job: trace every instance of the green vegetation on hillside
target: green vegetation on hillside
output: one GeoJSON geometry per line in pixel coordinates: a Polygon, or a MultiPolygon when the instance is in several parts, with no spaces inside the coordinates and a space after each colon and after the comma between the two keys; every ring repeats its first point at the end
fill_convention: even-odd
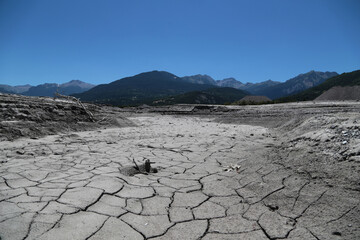
{"type": "Polygon", "coordinates": [[[283,102],[290,102],[305,101],[309,101],[313,100],[319,96],[326,91],[335,86],[351,86],[360,85],[360,70],[359,70],[351,72],[342,74],[331,78],[327,80],[321,84],[315,87],[306,90],[297,94],[282,98],[277,99],[274,101],[278,103],[283,102]]]}
{"type": "Polygon", "coordinates": [[[244,91],[232,88],[212,88],[201,91],[194,91],[174,96],[169,97],[152,102],[157,105],[181,104],[224,104],[231,103],[240,99],[250,94],[244,91]]]}

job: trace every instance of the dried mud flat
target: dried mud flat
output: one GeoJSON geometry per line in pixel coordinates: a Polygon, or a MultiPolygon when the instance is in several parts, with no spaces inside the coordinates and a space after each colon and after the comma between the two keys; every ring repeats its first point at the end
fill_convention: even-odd
{"type": "Polygon", "coordinates": [[[0,239],[360,239],[360,104],[356,102],[340,102],[335,103],[310,103],[235,107],[213,106],[177,106],[157,108],[146,107],[120,110],[114,109],[112,115],[120,125],[123,120],[127,127],[104,127],[87,131],[61,133],[33,139],[27,137],[0,141],[0,187],[0,239]],[[140,165],[147,158],[158,171],[154,173],[141,172],[130,177],[123,170],[133,166],[133,158],[140,165]]]}

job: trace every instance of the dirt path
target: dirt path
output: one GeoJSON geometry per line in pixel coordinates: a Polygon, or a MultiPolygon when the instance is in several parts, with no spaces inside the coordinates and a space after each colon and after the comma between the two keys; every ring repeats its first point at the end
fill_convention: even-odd
{"type": "Polygon", "coordinates": [[[274,160],[274,147],[280,142],[272,131],[264,127],[216,123],[209,119],[201,118],[153,115],[131,118],[139,127],[118,128],[50,136],[39,139],[20,139],[13,142],[2,142],[0,146],[1,152],[0,232],[1,239],[211,239],[354,239],[359,237],[359,192],[333,187],[283,164],[279,158],[274,160]],[[121,174],[119,170],[132,165],[133,157],[140,165],[146,157],[154,162],[152,166],[158,169],[157,173],[128,176],[121,174]]]}

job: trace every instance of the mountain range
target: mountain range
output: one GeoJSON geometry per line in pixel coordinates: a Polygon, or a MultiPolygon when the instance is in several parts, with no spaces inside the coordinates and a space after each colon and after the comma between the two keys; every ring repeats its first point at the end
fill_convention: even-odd
{"type": "MultiPolygon", "coordinates": [[[[18,93],[30,96],[53,96],[56,91],[65,95],[72,95],[79,98],[84,101],[123,106],[147,104],[157,105],[162,104],[190,103],[211,104],[221,104],[235,102],[248,95],[266,96],[272,99],[282,99],[279,101],[288,101],[286,97],[301,94],[308,94],[319,86],[336,86],[328,82],[336,82],[340,79],[346,79],[349,74],[354,77],[352,73],[339,75],[335,72],[326,72],[312,71],[299,75],[284,82],[278,82],[270,80],[258,83],[243,83],[233,78],[228,78],[221,80],[215,80],[209,76],[200,74],[191,76],[179,77],[171,73],[163,71],[153,71],[138,74],[134,76],[124,78],[105,84],[95,86],[78,80],[74,80],[60,85],[47,83],[36,86],[25,85],[12,87],[8,85],[0,85],[0,92],[11,93],[18,93]]],[[[313,95],[310,97],[300,97],[295,99],[311,99],[313,95]]],[[[330,88],[325,87],[321,87],[321,93],[330,88]]]]}
{"type": "Polygon", "coordinates": [[[196,84],[205,84],[212,85],[220,87],[228,87],[247,91],[251,93],[251,94],[255,94],[260,91],[267,88],[282,83],[270,80],[258,83],[249,83],[249,82],[245,84],[239,81],[234,78],[226,78],[222,80],[215,80],[209,76],[208,75],[204,75],[198,74],[199,75],[188,76],[182,77],[182,80],[196,84]]]}
{"type": "Polygon", "coordinates": [[[206,75],[199,75],[189,76],[182,78],[186,81],[199,84],[210,84],[215,86],[224,87],[230,87],[238,89],[247,91],[253,95],[261,95],[269,97],[270,99],[274,99],[294,94],[315,86],[323,82],[327,79],[334,76],[339,75],[335,72],[329,72],[311,71],[305,74],[301,74],[284,82],[280,82],[269,80],[263,82],[257,83],[247,83],[245,84],[239,81],[234,78],[228,78],[221,80],[213,80],[210,76],[206,75]]]}
{"type": "Polygon", "coordinates": [[[299,75],[283,83],[277,82],[270,80],[259,83],[243,83],[233,78],[229,78],[221,80],[215,80],[209,76],[200,74],[191,76],[179,77],[173,74],[163,71],[151,71],[117,80],[108,84],[99,85],[85,92],[73,95],[84,101],[123,106],[145,104],[167,104],[184,103],[221,104],[238,101],[243,97],[247,95],[263,95],[272,99],[287,96],[301,91],[310,87],[318,85],[327,79],[338,74],[334,72],[325,72],[311,71],[307,73],[299,75]],[[229,88],[237,89],[237,92],[230,91],[229,88]]]}
{"type": "Polygon", "coordinates": [[[51,83],[47,83],[35,86],[27,85],[12,86],[8,85],[0,85],[0,92],[5,93],[12,93],[19,94],[27,96],[46,96],[53,97],[56,92],[66,95],[70,95],[76,93],[80,93],[88,90],[94,87],[95,85],[83,82],[79,80],[73,80],[66,83],[61,84],[51,83]]]}

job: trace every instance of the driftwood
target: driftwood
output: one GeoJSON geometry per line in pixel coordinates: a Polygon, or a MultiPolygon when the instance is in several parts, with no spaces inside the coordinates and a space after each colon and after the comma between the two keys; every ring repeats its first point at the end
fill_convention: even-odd
{"type": "Polygon", "coordinates": [[[57,92],[56,91],[55,95],[60,98],[62,98],[76,102],[79,106],[83,108],[86,113],[89,117],[92,122],[96,122],[96,121],[93,115],[85,106],[79,99],[72,96],[68,96],[60,94],[57,92]]]}
{"type": "Polygon", "coordinates": [[[133,162],[135,166],[135,169],[140,171],[139,167],[136,162],[134,158],[132,158],[133,162]]]}
{"type": "Polygon", "coordinates": [[[145,163],[139,166],[136,162],[134,158],[132,158],[133,162],[135,166],[134,168],[140,172],[143,173],[150,173],[151,169],[152,169],[150,160],[146,158],[144,158],[145,162],[145,163]]]}
{"type": "Polygon", "coordinates": [[[120,173],[127,176],[133,176],[137,174],[143,174],[147,175],[151,173],[157,173],[159,169],[151,167],[151,163],[155,163],[154,162],[150,162],[150,160],[146,158],[144,158],[145,162],[142,164],[137,164],[134,158],[132,158],[132,159],[134,166],[126,166],[119,168],[120,173]]]}

